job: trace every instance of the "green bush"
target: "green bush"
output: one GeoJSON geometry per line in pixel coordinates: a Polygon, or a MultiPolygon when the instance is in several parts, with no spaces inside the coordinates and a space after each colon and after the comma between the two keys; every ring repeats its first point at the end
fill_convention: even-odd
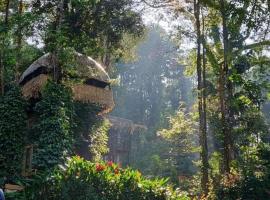
{"type": "Polygon", "coordinates": [[[254,176],[244,177],[229,186],[223,186],[219,188],[216,194],[216,199],[221,200],[233,200],[237,199],[250,200],[268,200],[269,198],[270,184],[270,176],[268,175],[263,177],[258,177],[254,176]]]}
{"type": "Polygon", "coordinates": [[[60,84],[52,82],[48,82],[46,86],[42,92],[42,99],[38,102],[34,108],[38,116],[37,122],[33,128],[34,132],[32,135],[32,139],[36,145],[36,149],[34,152],[33,163],[34,167],[40,170],[44,170],[55,167],[58,164],[63,162],[65,157],[71,152],[73,141],[72,125],[73,121],[73,104],[72,99],[71,90],[60,84]]]}
{"type": "Polygon", "coordinates": [[[10,86],[9,90],[4,95],[0,97],[0,179],[4,177],[8,178],[11,182],[15,178],[21,174],[22,159],[24,150],[24,146],[26,142],[26,136],[27,118],[25,109],[27,104],[23,99],[20,91],[17,86],[10,86]]]}
{"type": "Polygon", "coordinates": [[[109,121],[109,120],[100,117],[96,122],[91,128],[89,135],[90,141],[89,151],[93,161],[97,161],[101,160],[103,155],[107,153],[109,149],[107,144],[108,142],[108,132],[111,125],[109,121]]]}
{"type": "Polygon", "coordinates": [[[102,159],[102,156],[108,152],[108,144],[107,146],[108,138],[108,133],[110,126],[110,122],[98,114],[103,110],[100,106],[96,104],[88,104],[76,102],[74,105],[75,111],[75,118],[76,126],[74,130],[75,146],[78,150],[85,140],[89,141],[89,153],[91,160],[97,161],[102,159]]]}
{"type": "Polygon", "coordinates": [[[119,168],[117,165],[111,162],[105,163],[93,163],[84,160],[79,157],[73,157],[69,162],[66,169],[57,169],[56,171],[45,178],[40,178],[40,183],[26,189],[27,199],[62,200],[142,200],[188,200],[188,196],[173,191],[171,187],[166,184],[166,180],[150,180],[146,179],[137,171],[131,170],[130,168],[124,169],[119,168]]]}
{"type": "Polygon", "coordinates": [[[248,160],[248,162],[241,165],[242,175],[233,175],[230,177],[224,178],[225,181],[222,181],[222,184],[217,188],[216,195],[216,199],[221,200],[233,200],[237,199],[250,200],[268,200],[270,193],[270,163],[269,159],[270,155],[270,145],[268,144],[261,143],[256,149],[252,155],[256,158],[252,160],[250,157],[248,160]]]}

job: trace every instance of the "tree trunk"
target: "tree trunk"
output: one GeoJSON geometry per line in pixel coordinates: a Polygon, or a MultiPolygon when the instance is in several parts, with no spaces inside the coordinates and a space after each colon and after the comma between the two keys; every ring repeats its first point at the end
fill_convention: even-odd
{"type": "MultiPolygon", "coordinates": [[[[59,59],[59,55],[62,50],[61,44],[58,44],[57,38],[56,41],[53,41],[58,45],[53,47],[55,48],[52,53],[55,58],[53,64],[53,80],[58,83],[59,82],[61,82],[62,77],[62,73],[61,62],[59,59]]],[[[67,1],[63,0],[61,0],[58,5],[57,8],[57,13],[55,21],[55,25],[54,29],[56,33],[57,32],[60,30],[61,30],[63,18],[64,18],[65,10],[67,7],[66,5],[67,1]]]]}
{"type": "Polygon", "coordinates": [[[199,134],[201,150],[200,156],[201,156],[202,163],[201,170],[202,176],[201,181],[201,185],[204,195],[208,195],[208,153],[207,148],[206,127],[206,121],[203,106],[206,105],[203,101],[203,91],[202,70],[202,65],[201,48],[202,40],[200,14],[200,2],[195,0],[194,3],[194,13],[196,26],[197,46],[197,81],[198,101],[199,123],[199,134]]]}
{"type": "Polygon", "coordinates": [[[108,36],[105,36],[104,39],[103,43],[104,53],[101,59],[104,67],[106,68],[104,69],[108,72],[110,68],[111,62],[111,55],[109,51],[110,44],[108,38],[108,36]]]}
{"type": "Polygon", "coordinates": [[[231,159],[232,151],[231,126],[230,120],[229,101],[230,101],[229,97],[228,84],[229,86],[228,74],[228,70],[229,60],[228,55],[229,51],[228,32],[226,14],[225,2],[224,0],[220,0],[220,10],[222,18],[222,27],[223,43],[224,49],[223,54],[224,60],[220,67],[220,90],[219,88],[220,96],[220,102],[221,116],[222,114],[221,120],[222,124],[223,144],[223,166],[222,171],[227,174],[230,173],[230,165],[232,158],[231,159]]]}
{"type": "MultiPolygon", "coordinates": [[[[17,82],[19,81],[19,77],[20,75],[19,73],[20,67],[21,54],[20,50],[21,52],[22,40],[22,28],[21,24],[18,25],[17,42],[17,55],[15,74],[15,81],[17,82]]],[[[19,19],[21,19],[23,10],[23,0],[20,0],[18,9],[18,13],[19,19]]]]}
{"type": "MultiPolygon", "coordinates": [[[[1,80],[1,94],[4,95],[5,84],[4,79],[5,76],[4,71],[5,71],[4,60],[3,61],[4,57],[4,46],[2,46],[0,54],[0,64],[1,80]]],[[[4,35],[6,31],[7,33],[8,28],[8,24],[9,12],[10,0],[6,0],[5,12],[5,16],[4,20],[5,28],[4,35]]],[[[1,45],[4,45],[4,41],[3,44],[1,45]]]]}
{"type": "Polygon", "coordinates": [[[1,79],[1,95],[4,95],[4,72],[3,57],[3,53],[1,48],[0,52],[1,50],[0,55],[0,65],[1,79]]]}
{"type": "Polygon", "coordinates": [[[8,25],[9,11],[10,4],[10,0],[6,0],[5,14],[5,25],[7,26],[8,25]]]}
{"type": "MultiPolygon", "coordinates": [[[[209,167],[208,158],[208,152],[207,133],[207,112],[206,93],[206,52],[205,45],[203,45],[203,57],[202,76],[202,103],[203,101],[202,108],[202,116],[203,120],[202,131],[202,165],[204,173],[203,173],[205,177],[204,176],[204,181],[207,187],[206,188],[205,194],[208,194],[208,186],[209,182],[208,171],[209,167]]],[[[203,28],[203,34],[202,34],[204,41],[205,39],[204,20],[204,19],[202,16],[203,28]]]]}

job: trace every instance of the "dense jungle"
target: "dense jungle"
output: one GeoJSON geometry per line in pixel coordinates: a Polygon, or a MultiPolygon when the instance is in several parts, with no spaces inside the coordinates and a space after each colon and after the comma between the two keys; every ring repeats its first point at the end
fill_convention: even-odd
{"type": "Polygon", "coordinates": [[[0,200],[270,200],[270,0],[0,0],[0,200]]]}

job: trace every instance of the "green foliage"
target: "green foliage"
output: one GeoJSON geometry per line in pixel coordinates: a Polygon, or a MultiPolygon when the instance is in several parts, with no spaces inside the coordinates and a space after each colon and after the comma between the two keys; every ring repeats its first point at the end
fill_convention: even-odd
{"type": "Polygon", "coordinates": [[[114,87],[115,100],[116,106],[112,114],[113,115],[132,120],[135,123],[147,125],[147,130],[140,133],[136,133],[132,139],[132,145],[136,146],[136,150],[131,152],[132,158],[127,161],[129,165],[140,170],[145,175],[152,177],[156,176],[161,177],[170,177],[170,181],[174,183],[178,183],[178,175],[190,170],[192,165],[189,157],[180,156],[177,158],[175,147],[177,142],[173,144],[169,141],[157,135],[159,130],[168,126],[168,116],[172,115],[179,106],[179,101],[184,101],[188,108],[192,101],[191,92],[191,82],[184,75],[184,67],[180,65],[175,59],[177,55],[175,51],[176,46],[170,39],[166,33],[161,27],[153,25],[149,28],[144,42],[139,45],[136,49],[139,58],[133,62],[129,63],[118,63],[116,74],[120,81],[119,87],[114,87]],[[188,170],[184,169],[186,166],[188,170]]]}
{"type": "Polygon", "coordinates": [[[32,49],[29,44],[25,42],[29,36],[33,36],[34,27],[34,23],[39,17],[32,12],[31,13],[29,8],[31,3],[29,2],[22,1],[1,1],[0,6],[0,11],[1,15],[0,18],[0,49],[1,47],[0,56],[2,61],[3,66],[4,76],[5,83],[11,82],[16,78],[18,78],[19,72],[23,72],[21,70],[25,69],[25,64],[33,61],[31,58],[33,54],[33,49],[38,50],[34,48],[32,49]],[[22,9],[20,13],[18,8],[20,3],[22,3],[22,9]],[[9,2],[9,7],[8,14],[6,8],[8,2],[9,2]],[[25,55],[27,51],[28,55],[25,55]]]}
{"type": "Polygon", "coordinates": [[[171,141],[171,142],[175,142],[177,143],[181,142],[183,144],[177,144],[181,151],[185,152],[189,152],[193,149],[191,149],[194,144],[193,142],[192,144],[192,138],[194,135],[195,129],[193,117],[191,112],[187,113],[185,108],[181,105],[179,109],[175,115],[169,118],[169,122],[170,126],[168,129],[164,129],[160,131],[160,135],[164,138],[171,141]],[[190,148],[186,150],[185,149],[185,148],[190,148]]]}
{"type": "Polygon", "coordinates": [[[108,143],[108,133],[110,126],[110,122],[98,114],[103,110],[99,105],[92,104],[88,104],[80,103],[76,102],[74,107],[75,109],[75,116],[76,126],[74,130],[75,142],[76,148],[80,147],[85,140],[89,141],[89,152],[92,160],[98,161],[102,159],[102,155],[108,152],[107,141],[108,143]]]}
{"type": "Polygon", "coordinates": [[[36,23],[40,25],[40,29],[45,33],[43,38],[45,42],[46,51],[57,51],[62,48],[72,48],[78,52],[97,58],[107,66],[112,62],[126,55],[123,55],[132,48],[133,43],[123,43],[124,39],[127,35],[135,40],[141,37],[144,31],[144,26],[140,14],[133,7],[135,3],[131,0],[115,0],[109,1],[105,0],[95,1],[89,1],[73,0],[69,2],[49,1],[44,2],[44,4],[38,4],[33,6],[34,13],[42,13],[48,20],[39,19],[36,23]],[[58,9],[62,6],[62,10],[58,9]],[[58,21],[61,17],[62,21],[58,21]]]}
{"type": "Polygon", "coordinates": [[[102,159],[102,155],[103,155],[109,151],[108,146],[107,148],[108,136],[108,132],[111,124],[110,124],[109,120],[108,120],[101,118],[99,119],[97,119],[96,123],[92,126],[89,134],[90,142],[89,150],[93,161],[97,161],[102,159]]]}
{"type": "Polygon", "coordinates": [[[12,179],[21,174],[22,158],[24,150],[24,146],[26,143],[26,131],[27,123],[26,108],[27,104],[22,98],[20,89],[16,86],[12,85],[8,89],[8,90],[4,95],[0,97],[0,150],[0,177],[7,177],[8,179],[12,179]]]}
{"type": "Polygon", "coordinates": [[[116,0],[108,1],[104,0],[95,2],[91,1],[87,1],[73,0],[71,3],[72,12],[66,12],[65,19],[65,34],[76,50],[82,52],[83,50],[88,54],[104,57],[108,53],[112,55],[115,54],[117,57],[116,51],[121,51],[124,47],[121,41],[126,33],[135,37],[141,35],[144,27],[140,16],[137,12],[132,9],[133,2],[130,0],[116,0]],[[83,43],[80,41],[86,41],[83,43]]]}
{"type": "Polygon", "coordinates": [[[38,117],[38,121],[34,128],[34,132],[33,139],[36,144],[36,149],[34,155],[33,162],[35,167],[39,169],[46,169],[51,168],[60,163],[64,160],[64,156],[67,156],[70,152],[72,147],[73,141],[72,129],[73,115],[73,106],[72,102],[71,91],[63,85],[54,83],[49,81],[46,86],[42,92],[42,100],[36,104],[35,109],[37,113],[38,117]]]}
{"type": "Polygon", "coordinates": [[[77,142],[80,142],[80,138],[87,138],[89,134],[90,129],[95,123],[96,122],[98,113],[102,110],[98,105],[81,103],[79,102],[74,102],[75,119],[76,125],[74,128],[74,135],[77,142]]]}
{"type": "Polygon", "coordinates": [[[14,81],[14,69],[15,63],[16,63],[14,50],[10,47],[12,45],[11,38],[12,40],[12,36],[10,32],[3,31],[3,33],[0,29],[0,56],[2,61],[1,66],[4,76],[3,75],[4,83],[5,85],[9,85],[6,83],[10,83],[13,79],[14,81]]]}
{"type": "Polygon", "coordinates": [[[180,194],[173,191],[171,187],[167,185],[165,180],[150,180],[146,179],[137,171],[131,170],[130,168],[126,169],[119,168],[117,165],[110,162],[106,163],[97,163],[95,164],[84,160],[78,157],[73,157],[67,165],[66,169],[59,169],[45,178],[39,178],[38,185],[35,186],[34,194],[30,187],[26,189],[28,200],[44,199],[45,200],[70,200],[72,199],[81,200],[85,199],[90,200],[139,200],[143,199],[148,200],[188,200],[189,198],[184,194],[180,194]]]}
{"type": "Polygon", "coordinates": [[[35,60],[41,56],[42,56],[42,51],[34,46],[29,45],[24,45],[20,51],[20,57],[21,55],[20,62],[20,67],[19,71],[22,72],[28,68],[32,63],[35,60]]]}
{"type": "Polygon", "coordinates": [[[216,194],[217,194],[216,198],[219,199],[234,200],[234,199],[257,200],[265,200],[269,199],[270,179],[270,170],[269,159],[270,151],[269,144],[260,144],[257,148],[251,147],[249,150],[245,149],[245,157],[249,156],[240,166],[239,168],[243,171],[240,176],[238,175],[232,175],[229,177],[224,177],[222,183],[218,188],[216,194]]]}
{"type": "MultiPolygon", "coordinates": [[[[200,20],[204,35],[203,40],[207,58],[206,74],[207,82],[207,128],[213,145],[209,149],[211,153],[210,158],[212,188],[218,199],[266,199],[269,195],[269,147],[262,142],[269,142],[269,128],[265,121],[261,108],[269,89],[269,56],[265,51],[269,45],[269,0],[241,0],[219,1],[203,0],[198,2],[203,10],[204,25],[200,20]],[[235,160],[231,163],[233,175],[223,177],[220,173],[225,141],[226,137],[224,130],[228,124],[232,135],[231,145],[235,160]],[[222,100],[226,101],[225,124],[219,114],[222,106],[222,100]],[[229,64],[227,68],[223,63],[229,64]]],[[[71,54],[74,50],[93,56],[107,66],[121,58],[128,60],[133,59],[134,47],[145,29],[139,11],[140,7],[131,0],[81,0],[61,1],[49,0],[37,1],[22,1],[23,7],[21,14],[18,9],[20,1],[10,1],[8,17],[5,23],[6,1],[0,1],[0,55],[1,73],[5,85],[12,81],[44,51],[56,53],[59,58],[63,73],[63,80],[69,83],[71,76],[75,81],[76,74],[71,54]],[[27,43],[38,39],[42,47],[37,48],[27,43]]],[[[188,111],[180,109],[167,124],[166,117],[171,115],[179,106],[179,101],[185,101],[191,108],[192,101],[188,96],[191,83],[183,77],[183,71],[174,60],[176,56],[175,46],[170,43],[168,39],[159,37],[160,30],[151,30],[147,41],[137,50],[141,57],[141,61],[129,65],[121,64],[119,71],[120,88],[116,89],[116,104],[119,105],[114,114],[147,125],[149,131],[138,141],[140,148],[136,156],[136,166],[143,168],[147,175],[170,176],[176,179],[178,175],[190,171],[191,161],[195,159],[188,154],[196,140],[194,136],[196,125],[188,111]],[[161,127],[165,128],[158,137],[156,133],[161,127]]],[[[83,140],[90,141],[89,150],[94,160],[99,160],[106,150],[108,123],[98,116],[99,108],[84,106],[76,109],[78,127],[73,128],[73,107],[70,91],[61,85],[49,83],[43,92],[43,98],[35,107],[38,116],[37,123],[27,139],[35,142],[34,164],[40,169],[51,168],[62,162],[64,157],[71,151],[74,137],[77,145],[83,140]]],[[[32,194],[45,191],[53,196],[42,197],[37,199],[70,198],[70,194],[83,199],[80,195],[89,194],[91,199],[113,198],[125,199],[165,199],[159,191],[155,191],[155,198],[152,192],[163,185],[153,182],[141,181],[133,171],[127,170],[120,175],[115,174],[107,168],[97,173],[93,164],[73,160],[75,164],[66,171],[58,171],[49,176],[39,178],[38,186],[32,194]],[[83,177],[75,173],[82,168],[86,171],[83,177]],[[46,188],[42,188],[42,182],[46,188]]],[[[14,176],[18,174],[24,145],[26,141],[26,126],[25,103],[16,89],[9,89],[5,95],[0,98],[0,176],[14,176]]],[[[193,41],[195,27],[191,27],[194,22],[192,1],[187,2],[175,9],[172,17],[180,17],[181,23],[177,24],[182,36],[186,34],[193,41]]],[[[189,51],[187,63],[190,67],[185,71],[189,75],[194,75],[197,60],[196,49],[189,51]]],[[[153,0],[155,7],[166,6],[166,2],[153,0]]],[[[198,187],[192,181],[189,186],[198,187]]]]}
{"type": "Polygon", "coordinates": [[[188,113],[186,108],[181,104],[177,112],[169,118],[169,125],[167,129],[163,129],[158,132],[158,134],[161,138],[167,142],[168,148],[166,151],[166,159],[163,159],[168,162],[162,164],[164,169],[167,165],[171,170],[174,169],[175,171],[171,177],[172,181],[179,184],[179,187],[187,189],[185,180],[178,180],[176,177],[180,176],[184,179],[193,175],[196,170],[196,167],[192,161],[195,161],[195,154],[199,151],[196,147],[196,142],[195,131],[196,123],[194,119],[196,113],[188,113]]]}

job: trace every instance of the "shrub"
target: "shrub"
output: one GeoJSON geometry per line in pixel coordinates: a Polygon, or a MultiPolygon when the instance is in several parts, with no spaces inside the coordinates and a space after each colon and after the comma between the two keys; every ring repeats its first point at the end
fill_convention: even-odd
{"type": "Polygon", "coordinates": [[[15,86],[11,86],[8,91],[4,95],[0,97],[0,178],[5,177],[9,179],[12,179],[21,174],[22,159],[24,150],[24,146],[26,142],[26,136],[27,118],[25,110],[26,102],[22,98],[19,88],[15,86]]]}
{"type": "Polygon", "coordinates": [[[46,86],[42,92],[42,100],[36,104],[35,109],[38,116],[38,120],[37,124],[33,128],[37,138],[31,139],[36,142],[37,149],[34,153],[33,162],[34,166],[38,169],[45,170],[53,167],[60,163],[64,161],[64,156],[68,155],[72,148],[73,138],[72,128],[73,110],[73,105],[72,101],[71,90],[60,84],[57,84],[53,82],[48,82],[46,86]]]}
{"type": "Polygon", "coordinates": [[[166,184],[166,180],[162,179],[150,180],[146,179],[137,171],[132,170],[129,168],[123,169],[111,162],[105,163],[93,163],[84,160],[78,157],[73,157],[69,162],[66,169],[58,169],[52,174],[49,177],[41,179],[40,188],[34,190],[30,187],[25,191],[28,195],[27,199],[62,200],[125,200],[188,200],[188,197],[183,194],[178,193],[172,190],[172,188],[166,184]],[[35,190],[35,195],[30,192],[35,190]]]}
{"type": "Polygon", "coordinates": [[[75,115],[76,127],[74,127],[75,148],[79,149],[82,144],[83,144],[85,140],[89,141],[89,159],[96,161],[101,160],[103,155],[108,152],[108,145],[107,147],[108,139],[108,133],[110,126],[110,122],[98,114],[103,110],[100,106],[96,104],[88,104],[75,102],[74,106],[75,110],[75,115]]]}
{"type": "Polygon", "coordinates": [[[229,200],[241,199],[248,200],[268,200],[270,193],[270,164],[269,160],[270,152],[270,148],[269,144],[260,143],[256,149],[253,154],[255,161],[251,159],[248,159],[248,164],[244,163],[241,167],[242,173],[241,175],[234,175],[228,176],[223,178],[221,185],[217,188],[216,195],[216,199],[229,200]]]}
{"type": "Polygon", "coordinates": [[[233,184],[225,186],[223,185],[222,184],[219,188],[216,193],[216,199],[221,200],[233,200],[237,199],[252,200],[269,200],[270,178],[268,174],[267,176],[261,177],[252,176],[244,177],[237,181],[233,184]]]}
{"type": "Polygon", "coordinates": [[[102,159],[102,156],[108,152],[108,144],[107,146],[108,140],[108,132],[111,125],[109,121],[109,120],[101,118],[100,116],[100,118],[96,120],[96,124],[94,124],[91,128],[89,135],[90,141],[89,151],[93,161],[97,161],[102,159]]]}

